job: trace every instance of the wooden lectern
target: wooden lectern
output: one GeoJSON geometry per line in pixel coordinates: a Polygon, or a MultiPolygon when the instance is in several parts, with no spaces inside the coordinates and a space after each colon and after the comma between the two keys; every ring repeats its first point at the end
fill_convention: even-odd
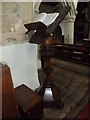
{"type": "Polygon", "coordinates": [[[43,57],[45,61],[45,67],[43,69],[43,73],[44,71],[46,75],[46,79],[43,85],[39,88],[38,93],[39,94],[43,97],[44,103],[44,107],[53,107],[55,106],[59,108],[60,109],[65,105],[61,102],[60,89],[55,86],[51,79],[51,75],[50,75],[52,71],[53,70],[51,66],[50,59],[53,55],[54,54],[53,43],[53,37],[52,35],[53,33],[60,23],[64,18],[67,14],[69,12],[70,8],[69,6],[65,6],[64,8],[58,9],[59,14],[54,22],[47,27],[46,25],[41,22],[40,22],[25,24],[25,26],[28,30],[28,32],[27,33],[32,30],[36,30],[32,36],[30,40],[30,43],[41,44],[41,45],[40,49],[41,47],[40,53],[42,58],[43,57]]]}

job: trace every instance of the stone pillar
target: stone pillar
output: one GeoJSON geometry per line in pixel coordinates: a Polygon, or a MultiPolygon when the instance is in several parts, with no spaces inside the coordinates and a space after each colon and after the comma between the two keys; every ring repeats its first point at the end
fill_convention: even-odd
{"type": "Polygon", "coordinates": [[[69,44],[74,44],[74,24],[77,12],[76,10],[77,6],[78,0],[72,0],[66,1],[68,0],[63,0],[63,2],[61,2],[61,3],[63,7],[67,5],[69,5],[71,7],[70,11],[67,15],[64,20],[64,43],[69,44]]]}
{"type": "Polygon", "coordinates": [[[65,18],[64,21],[64,43],[67,44],[74,44],[74,28],[75,16],[69,16],[65,18]]]}
{"type": "MultiPolygon", "coordinates": [[[[39,13],[39,8],[42,0],[38,0],[38,2],[33,2],[33,21],[35,18],[39,13]]],[[[41,67],[41,62],[39,54],[40,46],[41,45],[37,45],[37,55],[38,53],[37,58],[37,66],[39,70],[41,67]]]]}
{"type": "Polygon", "coordinates": [[[89,26],[89,30],[88,37],[90,40],[90,2],[89,0],[88,7],[88,18],[89,22],[88,20],[89,26]]]}
{"type": "Polygon", "coordinates": [[[39,8],[42,0],[38,0],[37,2],[33,2],[33,7],[34,19],[39,13],[39,8]]]}

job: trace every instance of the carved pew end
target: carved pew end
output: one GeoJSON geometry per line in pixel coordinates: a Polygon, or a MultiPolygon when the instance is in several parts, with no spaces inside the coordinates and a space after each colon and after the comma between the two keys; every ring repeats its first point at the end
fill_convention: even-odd
{"type": "Polygon", "coordinates": [[[43,108],[43,100],[41,96],[40,96],[32,90],[23,84],[19,86],[20,87],[15,88],[16,97],[19,107],[20,112],[23,116],[25,119],[32,119],[30,120],[34,119],[38,120],[42,118],[44,113],[43,108]]]}

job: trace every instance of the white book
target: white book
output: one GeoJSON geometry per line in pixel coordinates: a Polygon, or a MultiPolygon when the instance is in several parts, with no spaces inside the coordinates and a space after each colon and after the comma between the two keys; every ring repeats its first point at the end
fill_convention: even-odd
{"type": "Polygon", "coordinates": [[[51,13],[49,14],[45,13],[41,13],[39,14],[38,14],[36,18],[35,18],[33,22],[41,22],[45,24],[47,26],[48,26],[53,23],[59,14],[60,13],[51,13]]]}

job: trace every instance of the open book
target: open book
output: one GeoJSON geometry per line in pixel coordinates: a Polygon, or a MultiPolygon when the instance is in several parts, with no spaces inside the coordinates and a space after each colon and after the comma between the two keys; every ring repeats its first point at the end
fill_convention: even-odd
{"type": "Polygon", "coordinates": [[[52,13],[48,14],[44,12],[45,13],[41,13],[37,15],[35,19],[34,19],[32,23],[27,24],[23,25],[29,30],[25,33],[27,34],[31,31],[32,32],[31,30],[35,30],[34,31],[38,29],[39,30],[40,29],[44,29],[45,30],[48,26],[54,22],[59,15],[59,13],[52,13]]]}
{"type": "Polygon", "coordinates": [[[36,17],[32,23],[26,24],[24,25],[28,31],[25,33],[27,34],[31,31],[33,30],[34,32],[31,37],[30,39],[30,43],[40,44],[42,40],[46,35],[47,34],[53,34],[53,33],[56,29],[58,26],[62,21],[70,10],[70,7],[68,6],[64,6],[66,7],[62,7],[58,12],[59,13],[51,13],[49,14],[45,13],[41,13],[36,17]]]}
{"type": "Polygon", "coordinates": [[[32,30],[38,30],[35,32],[38,32],[38,34],[42,32],[41,30],[40,32],[41,28],[43,31],[44,33],[42,34],[49,33],[47,34],[52,34],[57,27],[62,21],[67,14],[70,10],[70,6],[64,6],[66,7],[62,7],[58,12],[59,13],[51,13],[49,14],[45,13],[41,13],[36,17],[32,23],[27,24],[23,25],[29,30],[25,33],[27,34],[32,30]]]}
{"type": "Polygon", "coordinates": [[[55,20],[59,14],[60,13],[51,13],[49,14],[45,13],[42,13],[38,14],[38,15],[34,20],[33,22],[41,22],[45,24],[47,26],[48,26],[55,21],[55,20]]]}

